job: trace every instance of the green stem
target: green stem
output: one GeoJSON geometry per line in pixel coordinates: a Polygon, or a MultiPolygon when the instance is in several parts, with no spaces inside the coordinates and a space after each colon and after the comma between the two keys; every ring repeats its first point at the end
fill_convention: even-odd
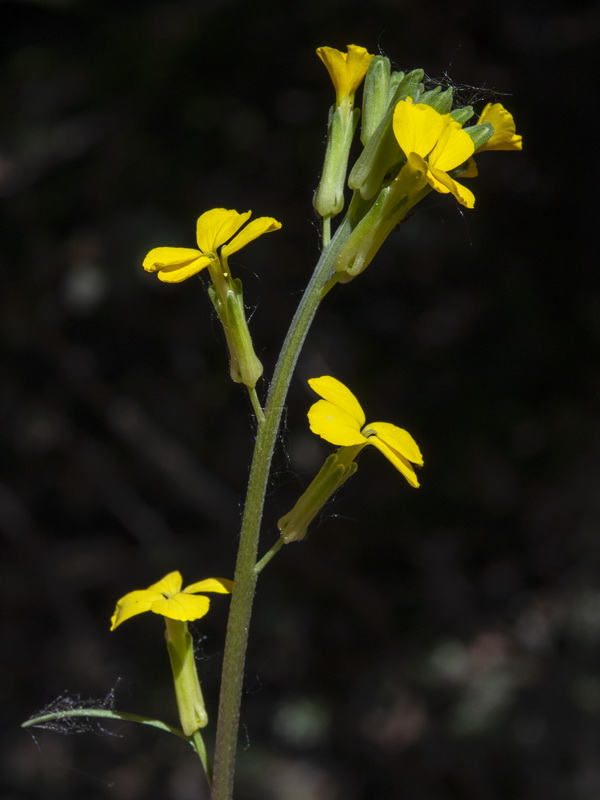
{"type": "Polygon", "coordinates": [[[331,240],[331,217],[324,217],[322,221],[322,246],[324,251],[329,245],[331,240]]]}
{"type": "Polygon", "coordinates": [[[257,574],[261,572],[264,567],[265,567],[281,548],[286,542],[280,537],[264,556],[256,563],[255,567],[255,571],[257,574]]]}
{"type": "Polygon", "coordinates": [[[290,326],[280,354],[268,395],[264,421],[259,421],[242,523],[224,653],[218,723],[216,738],[212,800],[231,800],[232,796],[244,668],[251,612],[257,577],[255,568],[261,521],[271,462],[290,381],[304,341],[321,299],[322,289],[330,279],[338,250],[350,233],[351,225],[347,218],[339,226],[329,246],[324,249],[290,326]]]}
{"type": "Polygon", "coordinates": [[[257,420],[260,424],[265,421],[265,417],[263,409],[261,405],[255,388],[253,386],[252,388],[248,387],[248,392],[252,405],[257,420]]]}

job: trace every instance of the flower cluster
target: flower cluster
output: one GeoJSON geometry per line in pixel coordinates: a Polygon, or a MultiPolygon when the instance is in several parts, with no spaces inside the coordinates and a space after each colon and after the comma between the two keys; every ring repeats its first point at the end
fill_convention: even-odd
{"type": "Polygon", "coordinates": [[[452,195],[466,208],[472,209],[476,203],[474,193],[456,178],[478,176],[473,154],[487,150],[522,150],[522,137],[517,135],[512,115],[499,103],[487,104],[475,125],[464,127],[474,114],[472,106],[454,107],[452,88],[425,90],[423,70],[418,69],[408,73],[391,71],[389,60],[382,56],[372,56],[362,49],[349,44],[347,55],[326,47],[327,59],[323,58],[334,84],[337,107],[330,117],[328,144],[320,184],[315,195],[315,208],[324,220],[337,214],[344,208],[343,191],[351,140],[358,123],[359,108],[353,109],[353,123],[345,125],[343,138],[333,123],[340,107],[340,98],[349,97],[352,107],[357,86],[365,75],[364,110],[361,135],[363,148],[348,176],[348,185],[354,191],[348,210],[347,218],[352,232],[339,251],[335,267],[340,283],[348,282],[365,269],[390,233],[414,206],[431,190],[452,195]]]}

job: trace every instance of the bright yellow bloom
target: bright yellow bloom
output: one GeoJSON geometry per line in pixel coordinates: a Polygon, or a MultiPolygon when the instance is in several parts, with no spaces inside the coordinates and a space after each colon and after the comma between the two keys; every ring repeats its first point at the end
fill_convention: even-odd
{"type": "Polygon", "coordinates": [[[352,106],[356,91],[364,78],[370,63],[374,56],[363,47],[354,45],[347,45],[347,54],[330,47],[319,47],[316,52],[326,67],[336,90],[336,106],[341,106],[346,98],[352,106]]]}
{"type": "Polygon", "coordinates": [[[182,590],[182,577],[179,571],[173,571],[146,589],[133,591],[125,595],[117,602],[114,614],[111,619],[111,630],[133,616],[149,611],[172,620],[183,621],[191,621],[201,618],[209,611],[210,598],[196,595],[200,592],[231,593],[233,586],[233,582],[220,578],[210,578],[191,584],[182,590]]]}
{"type": "Polygon", "coordinates": [[[412,99],[408,98],[397,103],[393,118],[393,128],[396,139],[407,159],[407,163],[403,168],[404,172],[418,177],[423,174],[432,188],[441,193],[452,193],[459,202],[468,208],[473,208],[475,201],[473,193],[467,188],[452,178],[447,173],[467,161],[474,152],[474,145],[471,138],[449,114],[441,114],[427,104],[413,104],[412,99]]]}
{"type": "Polygon", "coordinates": [[[250,242],[264,234],[280,229],[281,223],[270,217],[259,217],[248,224],[241,232],[237,233],[251,215],[251,211],[240,213],[234,210],[215,208],[204,213],[197,219],[197,239],[198,249],[174,247],[163,247],[155,248],[148,253],[143,262],[144,269],[149,272],[158,272],[158,276],[161,281],[175,283],[180,282],[198,273],[212,263],[218,263],[244,247],[250,242]]]}
{"type": "Polygon", "coordinates": [[[341,382],[329,375],[308,380],[312,389],[323,398],[315,403],[308,412],[310,430],[334,445],[347,446],[372,444],[384,454],[414,488],[419,485],[412,463],[423,466],[423,459],[417,444],[407,431],[389,423],[377,422],[365,425],[366,418],[363,410],[354,394],[341,382]]]}
{"type": "Polygon", "coordinates": [[[477,124],[489,123],[494,127],[494,132],[490,139],[481,147],[476,152],[481,152],[487,150],[522,150],[522,136],[516,134],[516,126],[512,115],[499,103],[488,103],[483,110],[480,116],[477,124]]]}

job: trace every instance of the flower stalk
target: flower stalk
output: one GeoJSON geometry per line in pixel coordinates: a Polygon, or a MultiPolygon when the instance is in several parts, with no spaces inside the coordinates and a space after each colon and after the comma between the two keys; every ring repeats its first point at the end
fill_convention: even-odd
{"type": "Polygon", "coordinates": [[[332,275],[337,253],[348,237],[351,227],[346,217],[336,231],[328,247],[324,249],[290,326],[280,354],[268,395],[264,421],[259,421],[243,517],[225,645],[215,749],[212,800],[232,800],[243,677],[250,620],[258,573],[256,568],[259,534],[269,473],[288,388],[303,344],[322,297],[322,291],[332,275]]]}

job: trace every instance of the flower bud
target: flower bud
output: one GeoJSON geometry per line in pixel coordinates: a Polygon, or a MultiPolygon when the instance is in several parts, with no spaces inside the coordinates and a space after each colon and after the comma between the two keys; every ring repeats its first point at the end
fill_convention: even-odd
{"type": "Polygon", "coordinates": [[[357,127],[361,109],[354,109],[349,112],[343,107],[331,108],[329,120],[327,146],[321,178],[313,199],[313,205],[318,214],[323,217],[331,217],[336,215],[344,208],[344,192],[350,147],[357,127]]]}
{"type": "Polygon", "coordinates": [[[447,87],[443,92],[440,85],[433,89],[423,93],[417,102],[429,105],[441,114],[445,114],[451,111],[453,99],[453,91],[451,87],[447,87]]]}
{"type": "Polygon", "coordinates": [[[363,98],[363,115],[361,127],[361,142],[365,147],[386,113],[389,102],[390,78],[390,61],[384,56],[375,56],[371,62],[365,78],[363,98]]]}

